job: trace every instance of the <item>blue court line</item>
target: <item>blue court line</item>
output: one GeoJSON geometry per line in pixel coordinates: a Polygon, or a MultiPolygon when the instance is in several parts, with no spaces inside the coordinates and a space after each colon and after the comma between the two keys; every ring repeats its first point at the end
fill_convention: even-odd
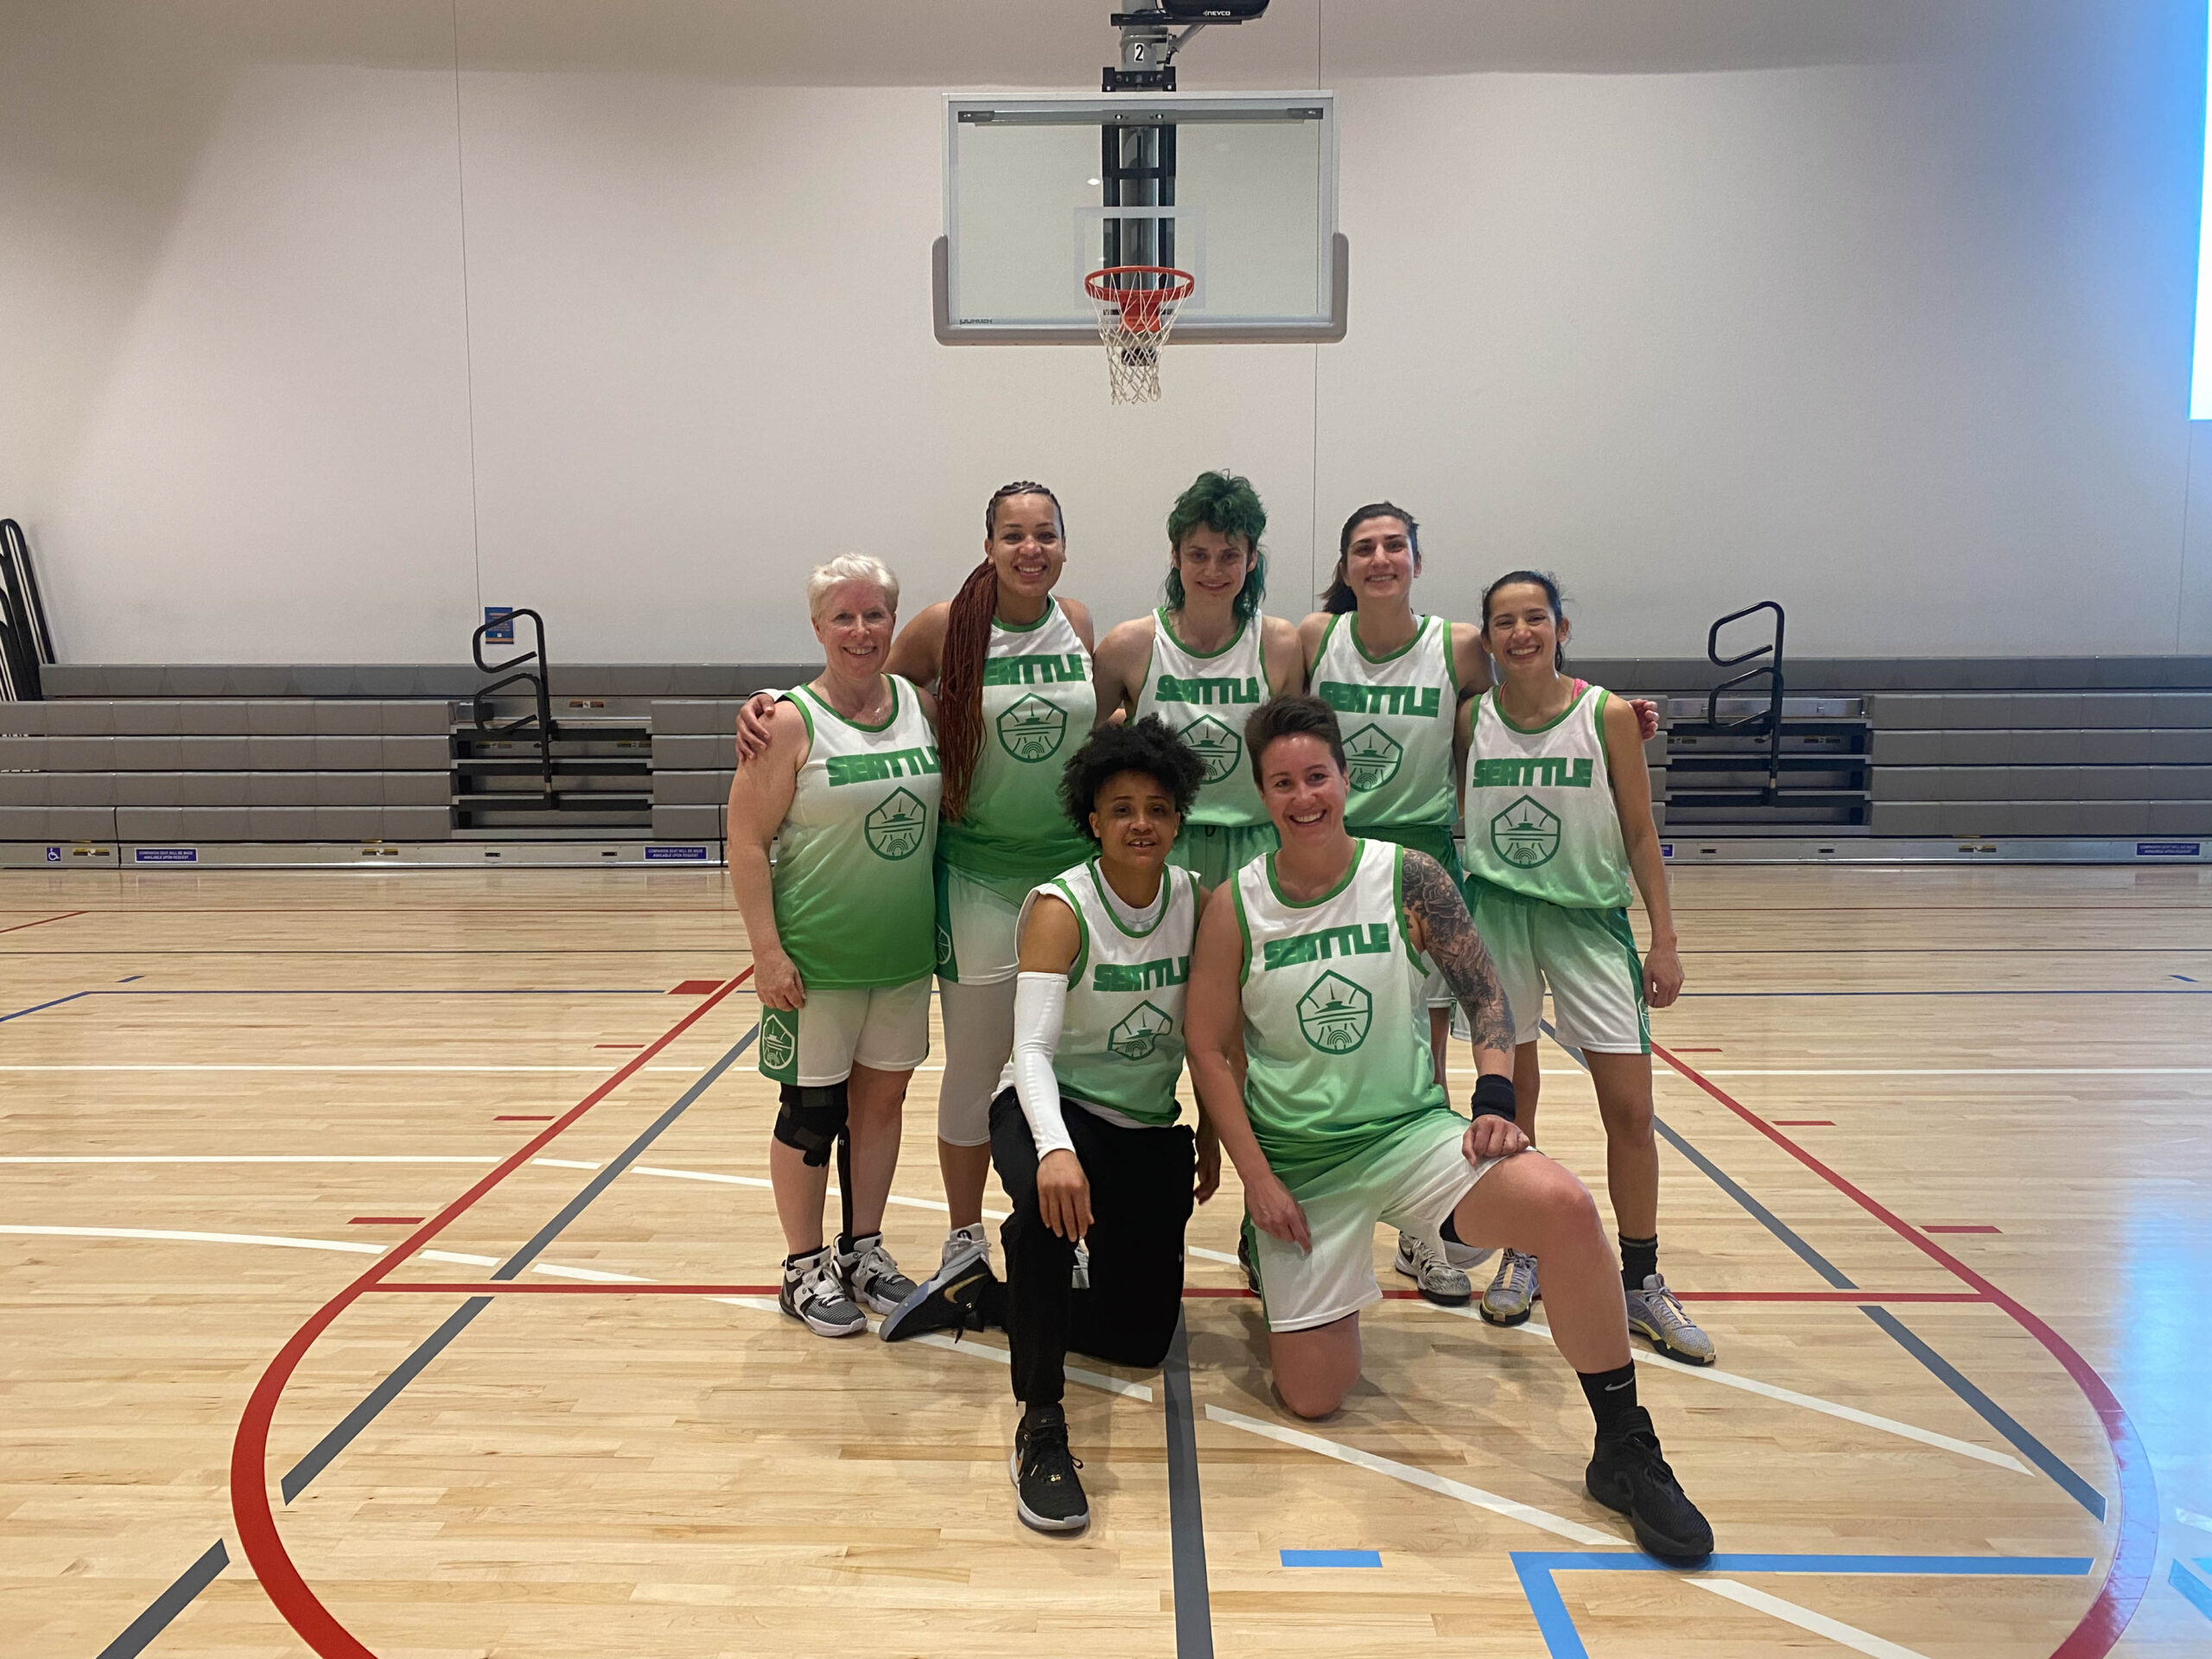
{"type": "MultiPolygon", "coordinates": [[[[1942,1556],[1714,1554],[1700,1564],[1696,1571],[1747,1573],[2008,1577],[2018,1576],[2084,1576],[2094,1564],[2091,1557],[1972,1557],[1942,1556]]],[[[1648,1572],[1677,1573],[1681,1571],[1642,1553],[1514,1552],[1510,1555],[1551,1659],[1590,1659],[1553,1576],[1559,1571],[1648,1572]]]]}
{"type": "Polygon", "coordinates": [[[2192,978],[2185,976],[2176,974],[2169,976],[2189,984],[2195,985],[2201,982],[2192,978]]]}
{"type": "Polygon", "coordinates": [[[2169,1583],[2189,1603],[2209,1619],[2212,1619],[2212,1589],[2185,1569],[2177,1558],[2171,1565],[2169,1583]]]}
{"type": "Polygon", "coordinates": [[[1285,1549],[1279,1551],[1281,1567],[1287,1567],[1381,1568],[1380,1551],[1370,1549],[1285,1549]]]}
{"type": "MultiPolygon", "coordinates": [[[[2101,1522],[2107,1514],[2107,1503],[2098,1491],[1886,1308],[1862,1303],[1859,1309],[2001,1436],[2101,1522]]],[[[1768,1229],[1770,1232],[1837,1289],[1859,1288],[1847,1276],[1654,1113],[1654,1130],[1768,1229]]],[[[1550,1023],[1539,1020],[1543,1032],[1579,1065],[1587,1067],[1578,1050],[1561,1042],[1550,1023]]]]}
{"type": "Polygon", "coordinates": [[[0,1023],[18,1019],[96,994],[89,991],[79,991],[10,1014],[0,1016],[0,1023]]]}
{"type": "MultiPolygon", "coordinates": [[[[288,1506],[494,1299],[478,1295],[461,1305],[286,1474],[280,1486],[288,1506]]],[[[753,1044],[760,1030],[757,1022],[609,1164],[602,1167],[550,1222],[491,1273],[494,1280],[515,1278],[554,1242],[555,1238],[753,1044]]],[[[224,1544],[219,1539],[100,1653],[99,1659],[135,1659],[229,1564],[224,1544]]]]}
{"type": "Polygon", "coordinates": [[[118,983],[124,984],[130,983],[143,978],[144,975],[135,975],[118,980],[118,983]]]}

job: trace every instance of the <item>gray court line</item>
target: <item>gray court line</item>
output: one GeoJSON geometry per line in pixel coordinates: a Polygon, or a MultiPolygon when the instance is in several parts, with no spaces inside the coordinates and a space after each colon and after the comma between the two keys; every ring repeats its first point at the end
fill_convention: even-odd
{"type": "Polygon", "coordinates": [[[133,1659],[183,1611],[229,1564],[226,1545],[219,1539],[99,1653],[99,1659],[133,1659]]]}
{"type": "MultiPolygon", "coordinates": [[[[289,1505],[492,1300],[490,1297],[477,1297],[464,1304],[340,1422],[284,1477],[280,1491],[289,1505]]],[[[741,1056],[757,1035],[757,1026],[697,1078],[679,1099],[588,1182],[536,1235],[489,1274],[493,1281],[516,1279],[621,1173],[741,1056]]]]}
{"type": "Polygon", "coordinates": [[[1770,1230],[1772,1234],[1836,1289],[1857,1289],[1854,1282],[1733,1179],[1655,1114],[1653,1122],[1656,1133],[1770,1230]]]}
{"type": "MultiPolygon", "coordinates": [[[[1862,1303],[1859,1310],[1908,1351],[1985,1421],[2101,1521],[2106,1513],[2105,1501],[2094,1487],[1933,1349],[1884,1308],[1862,1303]]],[[[1850,1279],[1655,1114],[1654,1125],[1657,1133],[1832,1285],[1839,1289],[1859,1289],[1850,1279]]],[[[1580,1065],[1587,1067],[1578,1050],[1560,1041],[1549,1023],[1540,1022],[1547,1035],[1580,1065]]]]}
{"type": "Polygon", "coordinates": [[[1173,1586],[1177,1659],[1213,1659],[1214,1653],[1189,1363],[1187,1327],[1180,1317],[1161,1370],[1166,1421],[1166,1459],[1170,1509],[1173,1586]]]}
{"type": "MultiPolygon", "coordinates": [[[[1857,1286],[1815,1249],[1789,1228],[1747,1191],[1654,1114],[1654,1128],[1672,1147],[1769,1230],[1768,1230],[1834,1288],[1856,1289],[1857,1286]]],[[[1586,1071],[1587,1064],[1580,1050],[1562,1040],[1551,1023],[1540,1020],[1539,1024],[1545,1035],[1586,1071]]]]}
{"type": "MultiPolygon", "coordinates": [[[[285,1475],[280,1488],[285,1503],[289,1504],[494,1299],[474,1297],[456,1309],[285,1475]]],[[[492,1280],[515,1279],[625,1170],[752,1046],[760,1033],[757,1023],[693,1083],[680,1098],[599,1173],[535,1236],[490,1274],[492,1280]]],[[[219,1539],[100,1653],[98,1659],[135,1659],[229,1564],[226,1546],[219,1539]]]]}
{"type": "Polygon", "coordinates": [[[1863,1305],[1860,1311],[1886,1332],[2099,1521],[2106,1519],[2107,1503],[2100,1493],[1885,1307],[1863,1305]]]}

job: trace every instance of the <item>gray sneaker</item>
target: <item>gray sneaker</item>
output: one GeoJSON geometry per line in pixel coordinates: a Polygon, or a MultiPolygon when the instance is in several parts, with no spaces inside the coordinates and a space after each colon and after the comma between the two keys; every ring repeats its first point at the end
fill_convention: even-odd
{"type": "Polygon", "coordinates": [[[1718,1355],[1713,1341],[1690,1319],[1660,1274],[1653,1274],[1644,1279],[1643,1289],[1625,1292],[1628,1319],[1631,1331],[1646,1338],[1657,1351],[1674,1359],[1697,1365],[1714,1364],[1718,1355]]]}
{"type": "Polygon", "coordinates": [[[1503,1252],[1497,1273],[1481,1300],[1478,1309],[1481,1319],[1497,1326],[1514,1326],[1529,1319],[1533,1303],[1539,1294],[1537,1258],[1509,1248],[1503,1252]]]}
{"type": "Polygon", "coordinates": [[[841,1241],[836,1262],[838,1274],[853,1300],[880,1315],[891,1313],[918,1289],[914,1282],[901,1272],[897,1262],[883,1246],[880,1232],[841,1241]]]}
{"type": "Polygon", "coordinates": [[[1439,1236],[1427,1236],[1400,1231],[1395,1263],[1395,1272],[1413,1280],[1422,1298],[1438,1306],[1456,1307],[1466,1306],[1474,1296],[1469,1274],[1449,1262],[1445,1255],[1445,1242],[1439,1236]]]}
{"type": "Polygon", "coordinates": [[[817,1333],[832,1338],[862,1334],[867,1329],[865,1316],[848,1294],[838,1274],[832,1248],[826,1245],[814,1252],[785,1262],[778,1301],[782,1311],[817,1333]]]}

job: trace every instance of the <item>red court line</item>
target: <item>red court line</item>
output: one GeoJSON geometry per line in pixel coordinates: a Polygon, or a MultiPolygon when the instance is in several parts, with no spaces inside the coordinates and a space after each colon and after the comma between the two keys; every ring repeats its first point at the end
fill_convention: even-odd
{"type": "Polygon", "coordinates": [[[1974,1291],[1887,1293],[1857,1290],[1784,1292],[1675,1291],[1676,1300],[1715,1302],[1835,1303],[1849,1305],[1875,1305],[1922,1303],[1980,1303],[1988,1299],[1974,1291]]]}
{"type": "Polygon", "coordinates": [[[715,1296],[742,1295],[762,1296],[779,1294],[780,1285],[701,1284],[673,1284],[657,1282],[594,1282],[525,1283],[513,1281],[385,1281],[367,1287],[372,1293],[430,1293],[467,1295],[531,1294],[598,1294],[715,1296]]]}
{"type": "Polygon", "coordinates": [[[252,1389],[234,1439],[229,1475],[232,1510],[242,1548],[255,1575],[283,1618],[322,1659],[377,1659],[372,1652],[341,1625],[315,1594],[290,1558],[274,1520],[267,1479],[268,1440],[275,1410],[297,1365],[315,1341],[350,1306],[632,1076],[649,1060],[713,1009],[753,971],[749,966],[707,997],[549,1127],[535,1135],[330,1300],[288,1339],[252,1389]]]}
{"type": "Polygon", "coordinates": [[[2075,1628],[2054,1651],[2051,1659],[2104,1659],[2128,1625],[2148,1586],[2158,1549],[2159,1516],[2155,1478],[2148,1454],[2120,1401],[2096,1370],[2038,1316],[1770,1125],[1656,1042],[1652,1048],[1668,1065],[1866,1211],[2005,1311],[2050,1351],[2081,1389],[2100,1420],[2114,1458],[2120,1510],[2113,1552],[2095,1599],[2075,1628]]]}
{"type": "MultiPolygon", "coordinates": [[[[548,1283],[507,1281],[386,1281],[365,1287],[369,1292],[392,1294],[416,1293],[470,1296],[489,1294],[632,1294],[714,1296],[777,1294],[779,1285],[682,1284],[652,1281],[594,1281],[548,1283]]],[[[1677,1293],[1681,1300],[1707,1301],[1864,1304],[1941,1303],[1980,1303],[1986,1299],[1972,1291],[1888,1293],[1866,1291],[1797,1292],[1727,1292],[1677,1293]]],[[[1186,1299],[1249,1299],[1254,1294],[1243,1287],[1186,1287],[1181,1294],[1186,1299]]],[[[1388,1289],[1382,1293],[1388,1300],[1420,1300],[1416,1291],[1388,1289]]]]}
{"type": "Polygon", "coordinates": [[[32,921],[0,928],[0,933],[22,930],[88,913],[80,910],[43,918],[32,921]]]}

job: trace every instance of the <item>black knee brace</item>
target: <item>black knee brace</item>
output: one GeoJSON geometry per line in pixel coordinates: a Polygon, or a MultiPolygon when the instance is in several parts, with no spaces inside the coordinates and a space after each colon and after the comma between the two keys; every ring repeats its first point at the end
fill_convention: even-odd
{"type": "Polygon", "coordinates": [[[826,1165],[837,1138],[847,1124],[849,1108],[848,1083],[842,1082],[824,1088],[781,1084],[781,1108],[772,1132],[776,1140],[801,1152],[804,1164],[818,1168],[826,1165]]]}

